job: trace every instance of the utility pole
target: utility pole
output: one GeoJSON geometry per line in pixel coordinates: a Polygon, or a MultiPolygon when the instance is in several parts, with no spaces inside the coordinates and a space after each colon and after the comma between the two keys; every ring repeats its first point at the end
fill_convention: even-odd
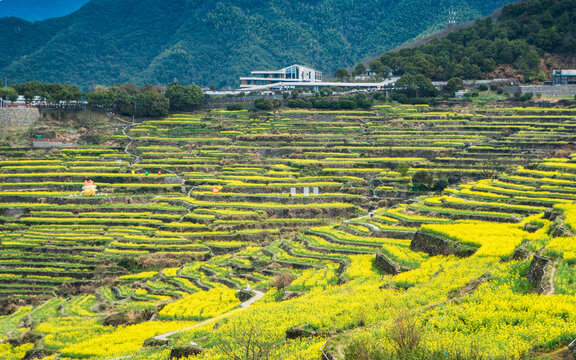
{"type": "Polygon", "coordinates": [[[457,12],[455,10],[453,6],[452,5],[449,11],[448,25],[448,29],[449,28],[456,24],[456,16],[457,12]]]}

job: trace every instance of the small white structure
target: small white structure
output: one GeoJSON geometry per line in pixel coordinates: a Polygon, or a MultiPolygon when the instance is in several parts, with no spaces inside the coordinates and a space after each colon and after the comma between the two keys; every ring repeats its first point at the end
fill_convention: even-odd
{"type": "Polygon", "coordinates": [[[455,92],[455,98],[458,99],[463,99],[464,97],[468,92],[469,91],[457,91],[459,92],[455,92]]]}

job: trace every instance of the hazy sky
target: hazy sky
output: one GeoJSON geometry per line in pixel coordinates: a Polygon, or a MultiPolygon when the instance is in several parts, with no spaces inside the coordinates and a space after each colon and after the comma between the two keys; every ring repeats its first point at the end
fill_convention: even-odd
{"type": "Polygon", "coordinates": [[[12,16],[19,17],[30,21],[41,20],[49,18],[63,16],[73,12],[89,1],[90,0],[0,0],[0,18],[12,16]]]}

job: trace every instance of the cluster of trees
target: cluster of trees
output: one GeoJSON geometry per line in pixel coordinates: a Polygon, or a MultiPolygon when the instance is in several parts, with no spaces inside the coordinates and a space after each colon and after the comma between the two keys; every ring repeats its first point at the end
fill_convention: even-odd
{"type": "Polygon", "coordinates": [[[91,92],[82,93],[77,86],[64,84],[44,84],[34,81],[11,86],[4,88],[0,88],[0,97],[5,100],[16,102],[19,95],[23,95],[26,103],[30,103],[38,96],[43,103],[55,106],[72,103],[81,104],[85,102],[91,107],[108,109],[123,115],[141,117],[154,117],[165,116],[171,111],[192,111],[200,107],[204,99],[204,95],[201,89],[196,85],[184,86],[174,82],[164,89],[150,84],[139,87],[131,83],[114,85],[110,87],[99,85],[94,86],[91,92]]]}
{"type": "Polygon", "coordinates": [[[432,173],[423,170],[417,172],[413,174],[412,179],[412,187],[413,191],[441,191],[450,185],[448,178],[444,176],[436,178],[432,173]]]}
{"type": "Polygon", "coordinates": [[[503,10],[501,17],[495,21],[491,18],[476,21],[475,25],[462,30],[453,32],[441,39],[435,39],[426,44],[396,52],[388,52],[370,63],[370,69],[383,77],[388,75],[419,74],[433,80],[446,81],[452,78],[471,79],[481,78],[483,74],[493,72],[500,65],[508,65],[522,73],[526,81],[545,80],[547,75],[540,72],[540,61],[545,52],[563,55],[574,55],[576,51],[576,3],[572,0],[532,0],[506,6],[503,10]]]}
{"type": "Polygon", "coordinates": [[[111,87],[101,86],[94,87],[94,91],[86,94],[86,99],[89,105],[88,106],[109,109],[122,115],[140,117],[155,117],[167,115],[169,111],[169,101],[161,92],[159,88],[146,85],[140,88],[132,84],[126,84],[122,85],[116,85],[111,87]]]}
{"type": "Polygon", "coordinates": [[[196,85],[184,86],[177,83],[173,83],[168,86],[165,96],[169,99],[170,103],[170,109],[173,111],[191,111],[198,108],[202,103],[204,99],[204,95],[200,87],[196,85]]]}
{"type": "MultiPolygon", "coordinates": [[[[364,94],[358,94],[352,97],[337,97],[331,98],[326,96],[331,92],[317,92],[316,96],[305,98],[299,98],[300,92],[298,91],[292,93],[292,98],[288,99],[290,95],[286,93],[283,94],[286,101],[286,106],[292,108],[319,109],[341,110],[368,109],[373,105],[373,100],[364,94]]],[[[259,98],[254,101],[254,109],[267,111],[279,109],[283,106],[282,100],[277,99],[259,98]]],[[[241,104],[232,104],[226,108],[230,111],[245,109],[241,104]]]]}
{"type": "Polygon", "coordinates": [[[259,110],[274,110],[280,108],[282,105],[282,101],[277,99],[276,99],[257,98],[254,102],[254,107],[259,110]]]}
{"type": "Polygon", "coordinates": [[[349,73],[347,69],[343,68],[339,68],[339,69],[335,71],[334,76],[337,79],[341,81],[349,80],[350,78],[363,75],[367,73],[367,69],[363,62],[357,64],[352,72],[353,73],[349,73]]]}
{"type": "Polygon", "coordinates": [[[8,100],[13,102],[17,101],[17,100],[19,96],[17,91],[12,87],[7,87],[5,88],[0,88],[0,98],[4,100],[8,100]]]}
{"type": "Polygon", "coordinates": [[[133,115],[137,117],[154,117],[165,116],[171,111],[191,111],[198,108],[202,103],[204,95],[201,89],[197,85],[184,86],[177,83],[173,83],[169,85],[164,93],[161,88],[150,85],[145,85],[140,88],[132,84],[118,85],[110,87],[96,86],[93,92],[87,94],[86,98],[90,106],[101,107],[113,109],[123,115],[133,115]]]}
{"type": "MultiPolygon", "coordinates": [[[[413,191],[441,191],[450,185],[450,181],[446,176],[435,177],[433,173],[423,170],[414,173],[411,180],[412,182],[412,187],[413,191]]],[[[410,168],[409,164],[402,163],[397,166],[396,171],[400,173],[402,176],[406,176],[410,168]]]]}
{"type": "Polygon", "coordinates": [[[326,109],[336,110],[343,109],[347,110],[358,109],[369,109],[373,104],[373,100],[369,98],[364,94],[359,94],[353,97],[331,98],[323,96],[319,96],[308,98],[291,99],[287,101],[287,106],[293,108],[303,108],[326,109]]]}
{"type": "Polygon", "coordinates": [[[69,103],[75,101],[80,101],[82,98],[82,93],[77,86],[57,83],[43,84],[36,81],[33,81],[15,85],[11,85],[5,88],[0,88],[0,96],[2,99],[12,101],[12,102],[17,101],[19,94],[23,96],[26,103],[32,103],[36,97],[40,97],[44,102],[59,106],[65,103],[69,103]]]}
{"type": "Polygon", "coordinates": [[[396,82],[395,87],[402,90],[399,91],[409,97],[436,97],[439,93],[435,86],[433,84],[431,80],[422,74],[418,74],[406,73],[396,82]]]}

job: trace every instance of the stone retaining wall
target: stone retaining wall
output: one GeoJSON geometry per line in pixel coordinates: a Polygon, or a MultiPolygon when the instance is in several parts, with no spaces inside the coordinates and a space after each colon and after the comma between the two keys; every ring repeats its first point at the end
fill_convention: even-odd
{"type": "Polygon", "coordinates": [[[418,231],[411,243],[410,249],[414,251],[421,251],[433,256],[442,255],[446,256],[451,255],[455,255],[459,257],[468,257],[473,255],[478,249],[461,243],[457,241],[452,240],[419,231],[418,231]]]}
{"type": "Polygon", "coordinates": [[[0,108],[0,127],[21,126],[30,126],[35,124],[40,118],[40,111],[36,108],[0,108]]]}
{"type": "Polygon", "coordinates": [[[556,86],[524,86],[508,87],[504,89],[507,92],[513,94],[518,93],[525,94],[527,93],[540,94],[543,96],[561,96],[572,97],[576,95],[576,85],[558,85],[556,86]]]}
{"type": "Polygon", "coordinates": [[[33,147],[42,148],[52,148],[56,147],[61,148],[77,148],[79,144],[68,144],[61,142],[57,141],[43,140],[32,140],[32,145],[33,147]]]}

